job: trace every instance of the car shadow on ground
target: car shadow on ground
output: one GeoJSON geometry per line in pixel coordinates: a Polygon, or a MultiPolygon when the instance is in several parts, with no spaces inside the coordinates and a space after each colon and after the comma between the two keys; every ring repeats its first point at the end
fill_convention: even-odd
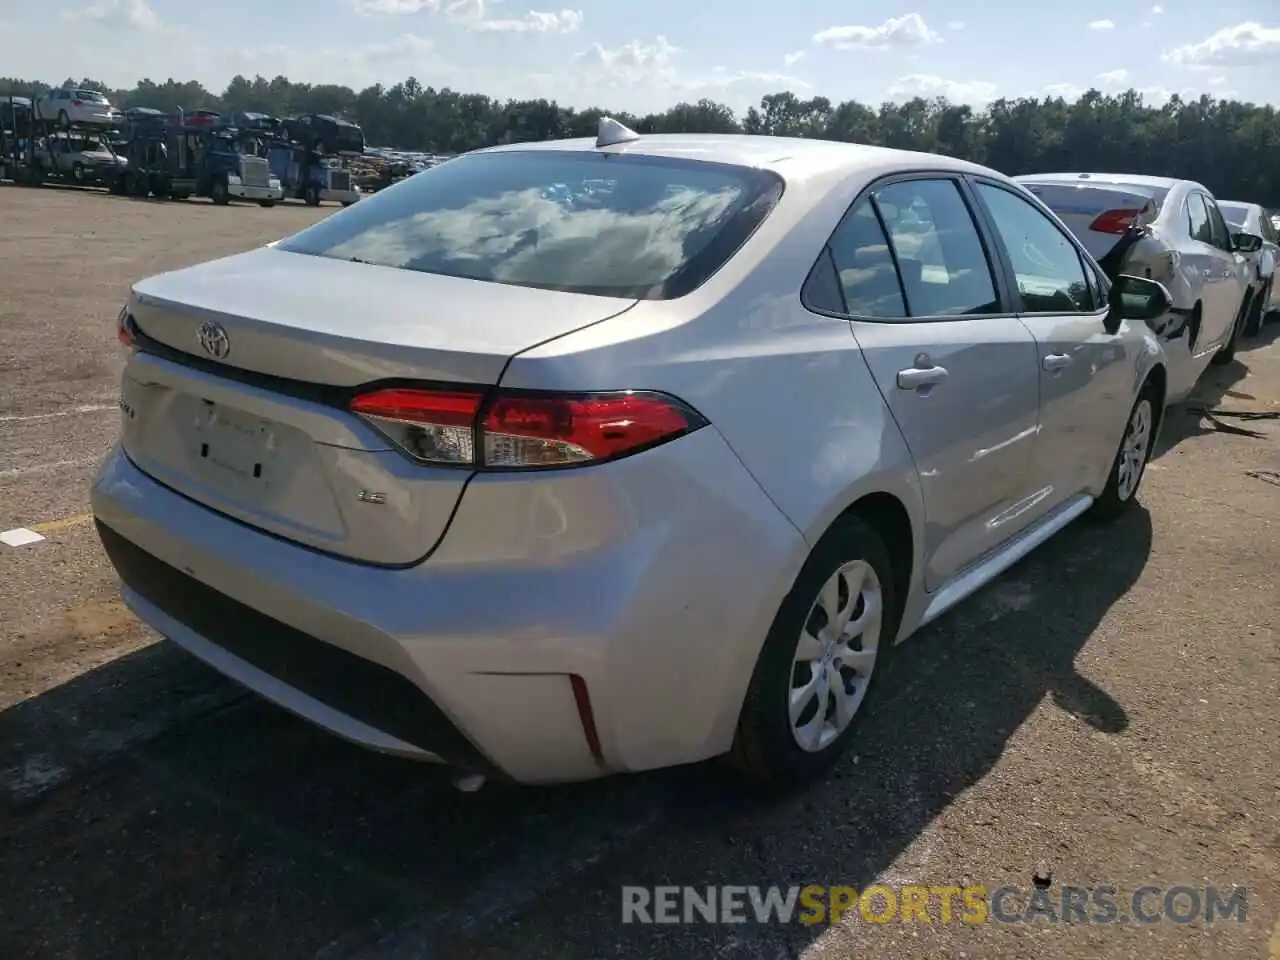
{"type": "MultiPolygon", "coordinates": [[[[534,789],[492,785],[471,796],[454,791],[441,771],[365,753],[245,694],[167,644],[156,644],[0,713],[0,850],[0,884],[8,892],[0,909],[0,954],[5,956],[268,957],[432,956],[593,957],[710,956],[725,937],[724,928],[622,926],[622,884],[864,884],[889,870],[953,798],[982,779],[999,760],[1010,737],[1046,697],[1107,736],[1125,731],[1126,710],[1077,671],[1074,660],[1108,610],[1136,581],[1148,557],[1152,532],[1148,514],[1138,507],[1111,528],[1076,523],[1000,579],[899,649],[880,679],[879,699],[845,760],[824,781],[778,798],[749,793],[714,764],[564,787],[534,789]]],[[[812,939],[816,930],[794,926],[740,928],[738,935],[763,941],[812,939]]]]}

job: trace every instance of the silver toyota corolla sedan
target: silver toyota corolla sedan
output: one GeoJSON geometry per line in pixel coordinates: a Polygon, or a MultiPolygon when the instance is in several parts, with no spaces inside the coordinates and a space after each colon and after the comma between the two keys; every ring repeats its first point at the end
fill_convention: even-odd
{"type": "Polygon", "coordinates": [[[138,282],[118,320],[128,358],[121,387],[122,436],[92,486],[92,510],[130,608],[167,638],[279,705],[371,749],[454,765],[469,782],[486,775],[549,783],[729,756],[751,775],[791,783],[824,770],[847,744],[890,649],[1086,512],[1112,519],[1132,504],[1165,409],[1166,365],[1149,323],[1170,307],[1160,283],[1122,276],[1113,285],[1060,221],[1026,190],[992,170],[951,158],[841,143],[742,136],[639,136],[606,120],[598,138],[483,149],[429,170],[270,246],[138,282]]]}

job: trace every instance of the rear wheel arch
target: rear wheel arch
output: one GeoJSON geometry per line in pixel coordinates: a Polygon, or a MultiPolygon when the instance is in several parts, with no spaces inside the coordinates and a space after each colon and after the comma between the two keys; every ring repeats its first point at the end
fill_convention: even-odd
{"type": "Polygon", "coordinates": [[[914,572],[915,549],[914,530],[907,508],[897,496],[882,490],[861,496],[844,510],[830,526],[834,527],[842,518],[855,517],[874,529],[887,548],[897,588],[896,595],[900,615],[905,605],[914,572]]]}

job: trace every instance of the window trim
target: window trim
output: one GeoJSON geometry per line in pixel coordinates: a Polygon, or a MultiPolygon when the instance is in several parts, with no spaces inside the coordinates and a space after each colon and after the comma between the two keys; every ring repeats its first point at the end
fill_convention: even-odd
{"type": "Polygon", "coordinates": [[[1016,318],[1017,314],[1009,309],[1011,303],[1010,292],[1004,270],[997,267],[992,237],[982,216],[974,207],[974,201],[965,181],[966,176],[962,171],[922,168],[885,174],[870,181],[851,200],[828,236],[808,273],[800,292],[800,304],[811,313],[840,320],[884,324],[932,323],[1016,318]],[[870,203],[887,241],[905,308],[910,314],[910,306],[897,261],[897,254],[873,197],[876,192],[894,184],[920,180],[946,180],[953,184],[970,216],[987,262],[998,308],[996,312],[978,314],[909,316],[898,318],[874,317],[851,313],[840,289],[844,312],[838,313],[814,305],[809,298],[810,284],[822,257],[832,257],[831,242],[856,208],[866,199],[870,203]]]}
{"type": "Polygon", "coordinates": [[[1093,317],[1111,309],[1106,300],[1110,284],[1085,247],[1071,232],[1058,226],[1056,214],[1038,197],[1020,185],[1013,189],[1006,184],[987,176],[967,175],[965,180],[996,243],[1005,282],[1018,309],[1016,315],[1021,317],[1070,316],[1093,317]],[[1085,279],[1093,299],[1095,287],[1102,302],[1090,309],[1037,311],[1028,310],[1017,283],[1016,270],[992,214],[977,189],[978,184],[1002,190],[1028,202],[1032,207],[1047,215],[1045,219],[1068,243],[1075,251],[1079,262],[1086,275],[1085,279]],[[1090,274],[1095,282],[1088,283],[1090,274]]]}

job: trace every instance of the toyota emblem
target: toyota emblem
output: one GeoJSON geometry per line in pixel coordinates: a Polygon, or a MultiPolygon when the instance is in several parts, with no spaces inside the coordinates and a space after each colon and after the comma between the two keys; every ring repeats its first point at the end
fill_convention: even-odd
{"type": "Polygon", "coordinates": [[[199,342],[205,352],[216,359],[222,360],[230,353],[230,342],[226,331],[219,323],[210,320],[202,323],[199,329],[199,342]]]}

